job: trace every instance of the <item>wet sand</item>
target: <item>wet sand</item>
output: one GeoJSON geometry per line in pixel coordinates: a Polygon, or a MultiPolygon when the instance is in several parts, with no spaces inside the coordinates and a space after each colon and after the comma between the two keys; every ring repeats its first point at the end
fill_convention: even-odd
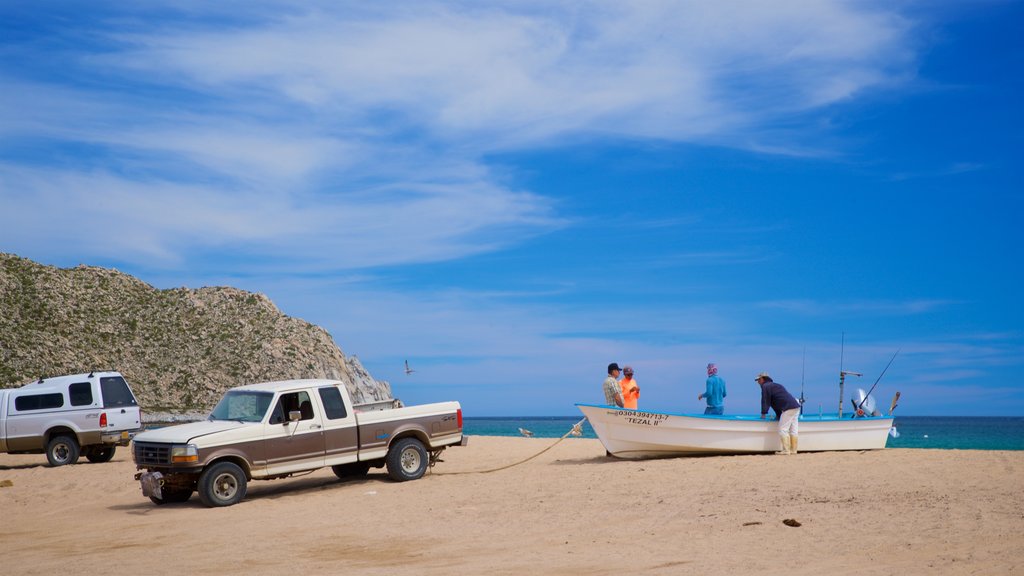
{"type": "Polygon", "coordinates": [[[0,539],[4,574],[228,574],[283,573],[324,574],[788,574],[1024,574],[1024,452],[889,449],[869,452],[802,454],[794,456],[736,456],[627,461],[606,458],[597,440],[569,439],[532,461],[501,471],[483,474],[467,473],[516,462],[554,443],[552,439],[472,437],[468,446],[449,449],[433,472],[419,481],[395,484],[379,469],[362,479],[338,481],[328,468],[300,478],[250,482],[248,498],[233,508],[205,509],[195,495],[188,503],[156,507],[140,494],[129,451],[121,448],[111,463],[48,468],[43,455],[0,455],[0,539]],[[784,526],[783,519],[797,519],[799,527],[784,526]]]}

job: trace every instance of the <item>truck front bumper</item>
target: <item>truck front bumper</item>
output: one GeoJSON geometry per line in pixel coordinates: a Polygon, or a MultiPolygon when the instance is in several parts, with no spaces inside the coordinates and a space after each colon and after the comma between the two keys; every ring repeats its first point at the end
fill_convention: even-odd
{"type": "Polygon", "coordinates": [[[154,497],[158,499],[162,499],[163,474],[159,472],[140,472],[135,475],[135,479],[140,482],[143,495],[147,497],[154,497]]]}

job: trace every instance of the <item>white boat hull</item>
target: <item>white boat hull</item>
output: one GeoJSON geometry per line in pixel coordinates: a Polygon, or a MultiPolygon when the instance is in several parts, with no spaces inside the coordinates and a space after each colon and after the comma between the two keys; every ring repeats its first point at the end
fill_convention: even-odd
{"type": "MultiPolygon", "coordinates": [[[[770,453],[781,450],[781,443],[776,420],[763,420],[758,416],[734,416],[690,415],[637,411],[606,406],[577,404],[588,420],[608,452],[617,457],[630,459],[719,454],[770,453]]],[[[846,418],[840,419],[834,416],[803,415],[799,418],[799,452],[884,449],[893,420],[891,417],[846,418]]]]}

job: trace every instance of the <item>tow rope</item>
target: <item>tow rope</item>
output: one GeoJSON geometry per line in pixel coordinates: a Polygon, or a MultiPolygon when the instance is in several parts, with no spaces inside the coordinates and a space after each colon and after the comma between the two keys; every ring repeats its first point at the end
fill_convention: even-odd
{"type": "Polygon", "coordinates": [[[576,436],[582,436],[582,424],[586,421],[585,417],[571,427],[569,431],[549,446],[537,453],[517,462],[491,469],[454,472],[431,472],[431,474],[444,475],[483,474],[504,470],[527,462],[539,456],[553,448],[563,440],[571,435],[576,436]]]}

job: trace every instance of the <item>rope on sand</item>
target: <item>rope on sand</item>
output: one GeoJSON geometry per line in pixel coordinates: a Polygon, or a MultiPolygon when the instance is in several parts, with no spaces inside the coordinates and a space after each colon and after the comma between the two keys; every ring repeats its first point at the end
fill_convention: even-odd
{"type": "Polygon", "coordinates": [[[563,440],[571,435],[576,436],[582,436],[582,424],[587,420],[584,418],[571,427],[564,435],[549,446],[539,452],[520,461],[514,463],[491,469],[456,472],[436,472],[431,471],[432,474],[443,475],[481,474],[494,472],[504,470],[527,462],[539,456],[553,448],[563,440]]]}

